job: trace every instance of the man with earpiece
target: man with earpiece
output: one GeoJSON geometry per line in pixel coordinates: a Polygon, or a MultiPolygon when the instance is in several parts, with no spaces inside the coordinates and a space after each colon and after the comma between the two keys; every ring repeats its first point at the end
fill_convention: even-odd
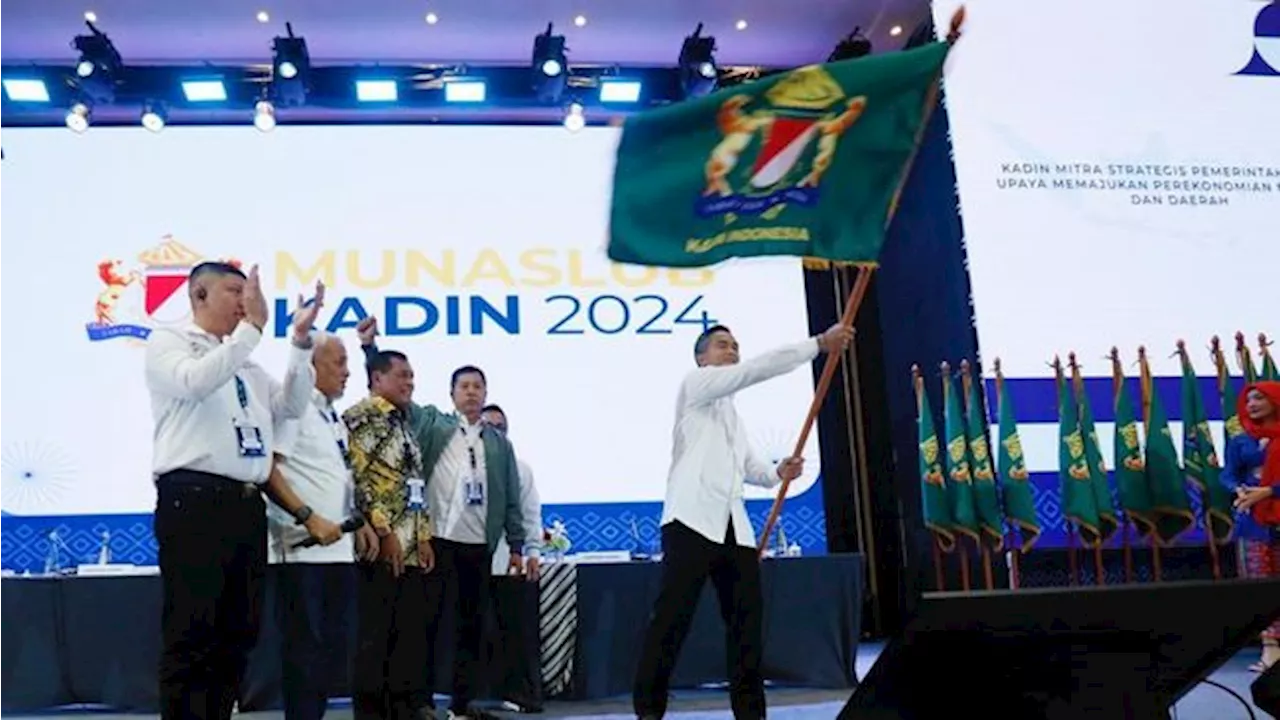
{"type": "Polygon", "coordinates": [[[188,282],[192,321],[181,327],[158,327],[149,336],[144,368],[154,421],[153,475],[158,492],[153,531],[158,542],[163,597],[162,650],[159,671],[161,717],[167,720],[228,720],[235,705],[248,654],[256,642],[267,558],[267,523],[262,493],[272,466],[273,427],[278,420],[300,417],[310,406],[313,384],[311,328],[323,301],[323,286],[317,284],[315,302],[295,313],[288,369],[282,384],[249,359],[262,338],[268,315],[256,265],[247,275],[230,263],[206,262],[193,267],[188,282]]]}

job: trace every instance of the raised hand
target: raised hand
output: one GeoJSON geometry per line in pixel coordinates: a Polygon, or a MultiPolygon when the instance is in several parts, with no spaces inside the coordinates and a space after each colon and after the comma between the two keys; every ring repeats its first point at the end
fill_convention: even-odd
{"type": "Polygon", "coordinates": [[[246,281],[242,297],[245,318],[260,330],[265,329],[268,317],[267,304],[261,288],[258,264],[251,267],[246,281]]]}
{"type": "Polygon", "coordinates": [[[377,319],[376,316],[370,315],[359,321],[356,328],[361,345],[365,347],[370,346],[375,344],[375,338],[378,333],[377,319]]]}
{"type": "Polygon", "coordinates": [[[839,324],[835,324],[819,336],[819,342],[823,351],[827,353],[839,353],[844,351],[852,339],[854,333],[852,328],[839,324]]]}
{"type": "Polygon", "coordinates": [[[317,281],[313,299],[309,302],[304,302],[303,296],[299,293],[298,300],[298,308],[293,315],[293,330],[295,340],[301,342],[306,341],[324,303],[325,287],[322,281],[317,281]]]}

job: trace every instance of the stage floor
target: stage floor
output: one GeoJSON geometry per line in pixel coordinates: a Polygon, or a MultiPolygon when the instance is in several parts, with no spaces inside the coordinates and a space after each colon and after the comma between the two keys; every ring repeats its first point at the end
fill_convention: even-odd
{"type": "MultiPolygon", "coordinates": [[[[835,718],[851,694],[848,690],[817,690],[790,688],[771,688],[768,693],[771,719],[780,720],[828,720],[835,718]]],[[[1203,684],[1186,696],[1176,707],[1177,720],[1214,720],[1247,716],[1238,701],[1220,688],[1203,684]]],[[[720,688],[676,692],[667,717],[682,720],[731,720],[726,694],[720,688]]],[[[623,720],[632,717],[629,697],[593,701],[549,703],[539,718],[573,718],[577,720],[623,720]]],[[[1234,658],[1212,676],[1212,680],[1232,689],[1248,702],[1250,698],[1249,686],[1257,676],[1248,671],[1248,666],[1257,659],[1258,650],[1250,649],[1234,658]]],[[[11,718],[47,718],[51,715],[93,714],[93,720],[148,720],[156,715],[106,713],[99,709],[70,707],[34,715],[5,714],[11,718]]],[[[857,666],[859,677],[864,677],[884,646],[879,643],[865,643],[860,646],[857,666]]],[[[350,720],[351,714],[348,703],[337,700],[326,715],[327,720],[350,720]]],[[[240,720],[279,720],[284,716],[279,711],[238,714],[240,720]]],[[[497,714],[513,718],[521,716],[491,708],[497,714]]],[[[1254,706],[1254,713],[1262,713],[1254,706]]]]}

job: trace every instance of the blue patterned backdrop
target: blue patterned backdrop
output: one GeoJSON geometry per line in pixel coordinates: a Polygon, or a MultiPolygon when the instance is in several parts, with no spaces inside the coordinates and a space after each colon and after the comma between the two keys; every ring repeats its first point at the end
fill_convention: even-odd
{"type": "MultiPolygon", "coordinates": [[[[0,566],[7,570],[36,573],[43,572],[50,545],[49,536],[55,529],[67,550],[60,554],[59,562],[63,568],[97,560],[104,532],[109,533],[113,562],[155,566],[157,553],[150,514],[94,515],[39,517],[18,516],[6,513],[0,519],[0,566]]],[[[544,524],[549,525],[557,519],[565,522],[574,551],[633,550],[635,543],[631,530],[633,521],[639,532],[642,548],[650,552],[657,547],[661,502],[544,505],[544,524]]],[[[822,484],[820,477],[806,492],[787,501],[779,522],[789,541],[799,544],[806,555],[825,554],[827,550],[822,484]]],[[[747,501],[748,512],[757,530],[762,527],[771,505],[769,500],[747,501]]]]}

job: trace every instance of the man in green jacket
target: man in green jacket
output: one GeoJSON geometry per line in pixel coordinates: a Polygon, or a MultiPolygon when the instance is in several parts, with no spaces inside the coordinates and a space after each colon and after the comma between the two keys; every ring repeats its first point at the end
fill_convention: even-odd
{"type": "MultiPolygon", "coordinates": [[[[442,598],[448,583],[457,587],[454,683],[450,711],[453,718],[474,718],[482,715],[469,708],[479,681],[483,619],[487,607],[492,555],[504,531],[511,551],[510,564],[523,568],[522,553],[527,541],[523,527],[518,468],[512,445],[503,433],[481,422],[481,410],[485,405],[487,385],[483,372],[475,366],[465,366],[453,371],[450,388],[456,412],[446,413],[431,405],[409,404],[409,420],[421,451],[426,478],[426,499],[433,526],[432,545],[436,562],[432,576],[442,598]]],[[[376,357],[377,318],[369,316],[356,327],[367,359],[376,357]]],[[[433,646],[439,617],[429,625],[428,640],[433,646]]],[[[434,663],[428,663],[427,674],[433,678],[434,663]]]]}

